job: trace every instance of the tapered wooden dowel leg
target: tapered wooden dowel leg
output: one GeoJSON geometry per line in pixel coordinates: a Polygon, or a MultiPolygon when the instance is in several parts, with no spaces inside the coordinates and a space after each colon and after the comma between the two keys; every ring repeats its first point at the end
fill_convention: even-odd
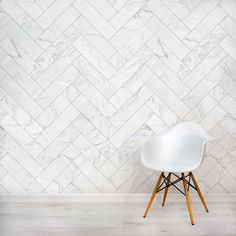
{"type": "MultiPolygon", "coordinates": [[[[166,187],[164,193],[163,197],[162,206],[164,207],[167,195],[169,187],[166,187]]],[[[171,176],[171,173],[169,173],[167,177],[167,185],[169,185],[171,176]]]]}
{"type": "Polygon", "coordinates": [[[193,172],[190,172],[190,176],[196,189],[197,189],[198,194],[203,205],[206,211],[206,212],[210,212],[209,211],[206,204],[202,194],[198,185],[192,173],[193,172]]]}
{"type": "Polygon", "coordinates": [[[159,187],[164,173],[162,172],[160,175],[156,185],[154,189],[148,204],[145,212],[143,217],[146,218],[148,212],[151,206],[157,191],[159,187]]]}
{"type": "Polygon", "coordinates": [[[192,225],[194,225],[194,221],[193,217],[191,204],[188,190],[187,189],[187,185],[185,180],[185,176],[183,172],[182,174],[182,178],[184,189],[186,200],[188,209],[191,222],[192,225]]]}

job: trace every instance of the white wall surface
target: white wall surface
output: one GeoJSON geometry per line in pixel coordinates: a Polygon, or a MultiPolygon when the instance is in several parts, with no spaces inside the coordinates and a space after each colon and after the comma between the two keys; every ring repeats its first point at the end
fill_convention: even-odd
{"type": "Polygon", "coordinates": [[[163,132],[179,122],[188,120],[198,122],[213,136],[219,139],[207,147],[207,154],[201,167],[195,174],[204,192],[236,193],[236,43],[236,2],[232,0],[198,0],[194,1],[186,0],[149,0],[59,0],[35,1],[1,0],[0,5],[0,193],[24,194],[41,193],[137,193],[150,192],[156,182],[157,174],[140,167],[139,152],[141,142],[149,136],[163,132]]]}

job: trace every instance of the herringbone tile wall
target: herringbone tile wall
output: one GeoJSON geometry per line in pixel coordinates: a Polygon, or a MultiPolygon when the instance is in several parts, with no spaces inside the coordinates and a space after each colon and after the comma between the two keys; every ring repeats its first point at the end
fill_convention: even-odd
{"type": "Polygon", "coordinates": [[[157,178],[156,174],[141,167],[139,159],[140,143],[147,137],[164,131],[182,120],[198,121],[208,132],[219,139],[207,147],[207,153],[202,166],[196,173],[203,191],[210,192],[228,193],[236,192],[236,1],[228,0],[106,0],[1,0],[0,4],[0,193],[24,194],[41,193],[135,193],[150,192],[157,178]]]}

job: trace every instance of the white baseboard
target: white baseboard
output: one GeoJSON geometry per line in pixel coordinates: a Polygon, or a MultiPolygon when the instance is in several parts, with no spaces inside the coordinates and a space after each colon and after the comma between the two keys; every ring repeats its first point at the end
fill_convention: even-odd
{"type": "MultiPolygon", "coordinates": [[[[75,194],[71,195],[67,194],[57,195],[12,195],[0,195],[0,202],[147,202],[151,194],[75,194]]],[[[227,201],[232,202],[236,202],[236,194],[204,194],[204,198],[208,201],[226,202],[227,201]]],[[[169,193],[168,196],[168,200],[174,202],[183,201],[183,194],[177,194],[169,193]]],[[[198,196],[195,192],[190,195],[192,201],[200,201],[198,196]]]]}

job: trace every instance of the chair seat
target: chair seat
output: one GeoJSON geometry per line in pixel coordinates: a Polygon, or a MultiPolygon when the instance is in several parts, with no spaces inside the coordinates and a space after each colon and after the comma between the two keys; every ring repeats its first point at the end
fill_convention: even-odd
{"type": "Polygon", "coordinates": [[[163,161],[158,161],[158,157],[157,160],[155,163],[151,163],[147,165],[144,164],[145,167],[156,171],[165,172],[177,172],[175,173],[189,172],[193,171],[199,167],[200,163],[194,163],[188,162],[190,163],[185,163],[177,161],[173,161],[166,163],[161,162],[163,161]]]}

